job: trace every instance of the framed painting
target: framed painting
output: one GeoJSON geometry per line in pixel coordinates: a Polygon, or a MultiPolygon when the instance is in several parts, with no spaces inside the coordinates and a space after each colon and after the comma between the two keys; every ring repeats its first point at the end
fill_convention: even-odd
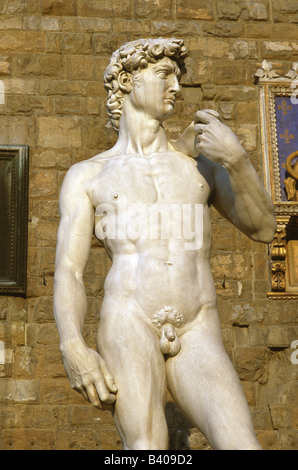
{"type": "Polygon", "coordinates": [[[27,263],[27,232],[28,210],[28,147],[20,145],[8,146],[1,145],[0,148],[0,295],[17,295],[26,296],[27,263]]]}
{"type": "Polygon", "coordinates": [[[298,214],[298,186],[297,186],[298,174],[298,63],[293,63],[293,69],[284,76],[281,76],[272,70],[272,64],[263,60],[262,69],[257,70],[257,74],[259,87],[262,146],[265,182],[266,189],[270,193],[274,203],[277,215],[282,214],[298,214]]]}
{"type": "Polygon", "coordinates": [[[283,76],[278,74],[274,71],[271,63],[263,60],[262,67],[255,73],[259,89],[259,96],[262,148],[265,187],[271,196],[275,206],[277,229],[274,239],[270,247],[271,277],[271,291],[267,296],[274,298],[297,298],[298,294],[298,63],[294,63],[291,70],[283,76]]]}

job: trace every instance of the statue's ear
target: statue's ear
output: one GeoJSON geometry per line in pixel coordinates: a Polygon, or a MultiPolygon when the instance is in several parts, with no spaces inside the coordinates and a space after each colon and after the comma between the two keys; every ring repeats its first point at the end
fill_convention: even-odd
{"type": "Polygon", "coordinates": [[[123,93],[129,94],[132,90],[132,78],[131,74],[127,73],[126,71],[122,71],[118,76],[118,81],[120,89],[123,93]]]}

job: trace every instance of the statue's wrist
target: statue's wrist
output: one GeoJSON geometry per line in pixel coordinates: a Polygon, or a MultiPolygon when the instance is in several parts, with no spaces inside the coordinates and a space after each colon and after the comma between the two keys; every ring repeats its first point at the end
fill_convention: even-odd
{"type": "Polygon", "coordinates": [[[65,339],[64,340],[60,342],[60,350],[62,354],[66,354],[69,351],[73,349],[79,345],[85,345],[83,338],[79,335],[75,336],[71,336],[73,337],[65,339]]]}
{"type": "Polygon", "coordinates": [[[241,149],[240,151],[232,155],[228,158],[223,159],[223,165],[227,170],[227,171],[235,169],[240,167],[242,163],[244,163],[248,160],[248,156],[245,150],[241,149]]]}

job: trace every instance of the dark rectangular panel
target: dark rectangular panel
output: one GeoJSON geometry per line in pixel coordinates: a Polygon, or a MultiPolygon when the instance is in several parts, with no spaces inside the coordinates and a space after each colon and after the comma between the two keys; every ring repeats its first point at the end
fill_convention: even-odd
{"type": "Polygon", "coordinates": [[[28,196],[28,146],[0,146],[0,294],[11,295],[26,295],[27,245],[28,196]]]}

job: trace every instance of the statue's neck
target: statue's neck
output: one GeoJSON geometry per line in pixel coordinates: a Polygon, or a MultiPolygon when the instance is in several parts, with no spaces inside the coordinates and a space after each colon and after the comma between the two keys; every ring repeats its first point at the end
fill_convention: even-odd
{"type": "Polygon", "coordinates": [[[132,107],[127,102],[123,109],[119,124],[119,134],[116,146],[119,150],[119,152],[127,154],[136,154],[142,156],[148,156],[153,153],[169,151],[170,146],[164,128],[161,122],[155,119],[154,119],[144,112],[140,111],[137,111],[132,107]]]}

